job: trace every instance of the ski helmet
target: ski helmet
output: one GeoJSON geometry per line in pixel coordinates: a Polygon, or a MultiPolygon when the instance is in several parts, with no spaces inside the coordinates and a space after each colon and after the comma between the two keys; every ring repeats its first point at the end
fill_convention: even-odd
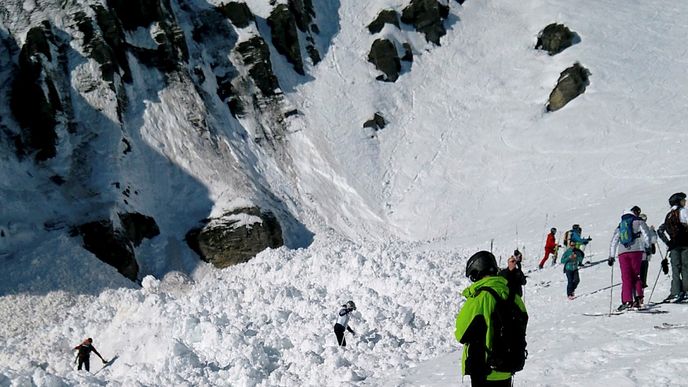
{"type": "Polygon", "coordinates": [[[349,309],[351,309],[356,310],[356,306],[354,302],[355,301],[348,301],[344,306],[349,309]]]}
{"type": "Polygon", "coordinates": [[[553,227],[554,228],[551,228],[550,232],[553,234],[557,232],[557,229],[553,227]]]}
{"type": "Polygon", "coordinates": [[[681,200],[685,200],[686,198],[686,194],[682,192],[677,192],[679,193],[675,193],[670,196],[669,201],[670,206],[680,206],[680,204],[681,200]]]}
{"type": "Polygon", "coordinates": [[[580,229],[581,228],[579,224],[573,224],[572,226],[572,230],[580,229]]]}
{"type": "Polygon", "coordinates": [[[642,213],[639,215],[639,219],[640,218],[644,221],[646,222],[647,220],[647,215],[642,213]]]}
{"type": "Polygon", "coordinates": [[[641,211],[640,207],[636,206],[634,206],[630,208],[630,212],[634,213],[634,214],[638,215],[642,212],[641,211]]]}
{"type": "Polygon", "coordinates": [[[491,253],[483,250],[472,255],[467,262],[466,269],[466,276],[473,282],[474,282],[488,275],[495,275],[498,271],[498,267],[495,256],[491,253]]]}

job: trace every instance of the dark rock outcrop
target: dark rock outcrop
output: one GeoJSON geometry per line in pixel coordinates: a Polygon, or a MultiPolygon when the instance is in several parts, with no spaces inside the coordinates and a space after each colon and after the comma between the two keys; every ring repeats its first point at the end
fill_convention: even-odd
{"type": "MultiPolygon", "coordinates": [[[[154,22],[159,22],[163,20],[163,10],[161,6],[161,0],[140,0],[136,1],[124,0],[107,0],[108,7],[114,11],[126,30],[134,30],[140,27],[148,28],[154,22]]],[[[163,0],[162,1],[167,2],[170,0],[163,0]]]]}
{"type": "Polygon", "coordinates": [[[312,24],[315,14],[314,8],[311,0],[288,0],[288,7],[290,11],[294,16],[295,21],[298,28],[303,32],[307,32],[309,28],[312,24]]]}
{"type": "Polygon", "coordinates": [[[216,267],[222,268],[246,262],[262,251],[267,248],[276,248],[283,245],[282,233],[280,225],[274,215],[270,212],[264,212],[255,207],[234,210],[217,219],[211,219],[202,227],[193,229],[188,232],[186,238],[188,245],[205,261],[211,263],[216,267]]]}
{"type": "Polygon", "coordinates": [[[279,84],[277,78],[273,73],[270,59],[269,48],[263,39],[259,36],[255,36],[247,41],[242,42],[238,44],[235,50],[240,54],[244,66],[249,67],[249,75],[264,96],[271,96],[275,95],[275,90],[279,88],[279,84]]]}
{"type": "Polygon", "coordinates": [[[78,234],[82,235],[83,241],[83,247],[94,254],[98,258],[102,261],[114,267],[124,276],[132,281],[136,281],[139,268],[135,258],[134,249],[133,244],[122,230],[115,229],[111,220],[102,220],[84,224],[77,227],[78,234]]]}
{"type": "Polygon", "coordinates": [[[147,239],[151,239],[160,234],[159,228],[154,218],[135,212],[132,213],[119,213],[118,216],[120,219],[122,226],[124,232],[128,238],[135,246],[139,246],[144,238],[147,239]]]}
{"type": "Polygon", "coordinates": [[[549,100],[546,109],[549,111],[555,111],[560,109],[573,99],[584,92],[589,83],[589,70],[580,65],[577,61],[574,65],[568,68],[561,73],[556,86],[549,96],[549,100]]]}
{"type": "Polygon", "coordinates": [[[386,121],[382,115],[378,112],[376,112],[373,118],[365,122],[363,125],[364,128],[370,128],[376,131],[383,129],[386,125],[386,121]]]}
{"type": "Polygon", "coordinates": [[[535,48],[547,51],[550,55],[554,55],[562,51],[573,44],[573,40],[578,36],[563,24],[552,23],[543,29],[539,35],[535,48]]]}
{"type": "Polygon", "coordinates": [[[305,75],[298,36],[296,20],[288,6],[283,3],[274,8],[267,20],[267,22],[271,29],[271,36],[273,45],[280,54],[286,57],[287,61],[292,64],[294,69],[298,74],[305,75]]]}
{"type": "Polygon", "coordinates": [[[403,46],[404,51],[404,55],[401,57],[401,61],[409,62],[413,62],[413,51],[411,45],[408,43],[404,43],[403,46]]]}
{"type": "Polygon", "coordinates": [[[19,56],[18,73],[11,87],[10,106],[12,113],[22,129],[22,146],[26,152],[36,152],[35,157],[36,161],[43,161],[56,156],[56,143],[57,137],[56,126],[58,122],[57,115],[62,108],[55,81],[45,69],[54,60],[52,52],[59,44],[56,40],[49,22],[45,21],[40,27],[33,27],[28,31],[25,43],[21,49],[19,56]]]}
{"type": "Polygon", "coordinates": [[[229,2],[229,3],[218,6],[218,10],[226,17],[230,19],[231,23],[238,28],[244,28],[246,27],[255,20],[255,17],[250,10],[246,3],[240,2],[229,2]]]}
{"type": "Polygon", "coordinates": [[[385,24],[391,24],[399,28],[400,26],[399,21],[399,17],[398,13],[394,10],[384,10],[380,12],[373,22],[370,23],[367,27],[370,33],[373,34],[377,33],[381,31],[385,24]]]}
{"type": "Polygon", "coordinates": [[[436,0],[412,0],[410,4],[402,10],[401,20],[403,23],[413,25],[417,31],[424,34],[427,41],[440,46],[440,38],[446,34],[446,30],[442,22],[448,17],[449,11],[449,7],[440,3],[436,0]]]}
{"type": "Polygon", "coordinates": [[[398,79],[401,68],[400,58],[399,57],[394,43],[386,39],[376,39],[373,43],[368,57],[368,61],[374,64],[376,68],[384,73],[376,78],[377,80],[389,82],[394,82],[398,79]]]}

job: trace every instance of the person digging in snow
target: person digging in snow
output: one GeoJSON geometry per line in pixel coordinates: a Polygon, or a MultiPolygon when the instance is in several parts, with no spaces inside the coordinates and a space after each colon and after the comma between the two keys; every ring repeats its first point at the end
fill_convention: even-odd
{"type": "Polygon", "coordinates": [[[336,336],[337,340],[339,346],[346,346],[346,341],[344,337],[345,331],[346,329],[355,336],[355,332],[348,324],[350,317],[351,313],[356,310],[356,306],[353,301],[349,301],[345,304],[341,306],[343,307],[339,310],[337,321],[334,326],[334,332],[336,336]]]}
{"type": "Polygon", "coordinates": [[[86,371],[90,371],[90,353],[93,352],[101,359],[103,364],[107,364],[107,361],[103,358],[92,344],[93,340],[92,338],[88,338],[80,344],[73,348],[73,350],[78,350],[77,361],[78,359],[78,365],[77,369],[81,370],[83,365],[86,371]]]}

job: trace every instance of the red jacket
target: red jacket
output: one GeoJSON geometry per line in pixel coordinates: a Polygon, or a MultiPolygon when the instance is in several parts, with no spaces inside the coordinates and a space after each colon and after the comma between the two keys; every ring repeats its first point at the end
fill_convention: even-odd
{"type": "Polygon", "coordinates": [[[550,233],[551,234],[548,234],[545,246],[545,250],[551,251],[555,251],[554,250],[556,246],[556,242],[555,239],[554,234],[550,233]]]}

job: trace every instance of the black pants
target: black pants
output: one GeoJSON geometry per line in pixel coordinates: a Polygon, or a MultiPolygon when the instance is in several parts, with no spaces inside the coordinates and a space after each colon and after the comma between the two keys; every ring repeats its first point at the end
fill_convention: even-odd
{"type": "Polygon", "coordinates": [[[336,336],[339,346],[346,346],[346,341],[344,337],[345,329],[346,331],[345,327],[338,323],[334,325],[334,332],[336,336]]]}
{"type": "Polygon", "coordinates": [[[90,359],[87,357],[84,358],[80,357],[78,359],[78,370],[81,370],[83,365],[86,371],[90,371],[90,359]]]}
{"type": "Polygon", "coordinates": [[[480,380],[473,380],[473,378],[471,378],[471,386],[474,387],[511,387],[512,385],[512,378],[507,379],[505,380],[494,381],[480,380]]]}
{"type": "Polygon", "coordinates": [[[568,280],[567,289],[567,295],[569,296],[574,295],[574,293],[580,281],[579,273],[578,270],[570,271],[571,270],[566,270],[565,272],[568,280]]]}
{"type": "Polygon", "coordinates": [[[641,263],[640,275],[643,288],[647,287],[647,277],[649,265],[649,261],[644,259],[641,263]]]}

